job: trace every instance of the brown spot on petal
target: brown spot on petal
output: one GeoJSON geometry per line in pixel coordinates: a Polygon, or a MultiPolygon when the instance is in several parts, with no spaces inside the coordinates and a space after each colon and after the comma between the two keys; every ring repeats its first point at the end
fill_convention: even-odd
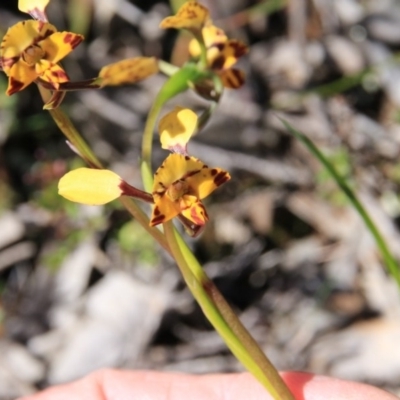
{"type": "Polygon", "coordinates": [[[9,80],[9,86],[7,91],[7,95],[11,95],[21,90],[24,85],[24,83],[19,81],[12,77],[10,77],[9,80]]]}
{"type": "Polygon", "coordinates": [[[51,71],[51,75],[58,80],[62,80],[64,81],[69,79],[65,71],[61,70],[56,70],[58,71],[51,71]]]}
{"type": "Polygon", "coordinates": [[[159,216],[161,212],[160,211],[158,207],[155,207],[154,210],[154,214],[155,216],[159,216]]]}
{"type": "Polygon", "coordinates": [[[64,43],[69,43],[73,49],[78,45],[80,44],[83,39],[83,36],[75,34],[69,33],[64,37],[64,43]]]}
{"type": "Polygon", "coordinates": [[[187,179],[185,178],[191,177],[201,172],[199,171],[201,170],[192,170],[194,171],[190,171],[185,174],[182,179],[187,179]]]}
{"type": "Polygon", "coordinates": [[[229,44],[234,50],[234,54],[236,58],[240,58],[241,57],[248,52],[248,49],[246,45],[242,42],[235,40],[231,40],[229,43],[229,44]]]}
{"type": "Polygon", "coordinates": [[[218,186],[219,186],[228,181],[230,178],[229,174],[225,171],[221,171],[215,176],[214,181],[215,185],[218,186]]]}
{"type": "Polygon", "coordinates": [[[154,226],[159,224],[165,221],[165,215],[161,214],[157,216],[150,221],[150,226],[154,226]]]}
{"type": "Polygon", "coordinates": [[[215,176],[218,172],[218,170],[216,169],[212,169],[210,172],[212,176],[215,176]]]}
{"type": "Polygon", "coordinates": [[[225,62],[225,57],[222,55],[220,55],[214,59],[212,63],[211,68],[214,69],[218,70],[222,69],[223,66],[225,62]]]}
{"type": "Polygon", "coordinates": [[[236,69],[230,69],[226,71],[221,75],[220,76],[225,87],[233,89],[236,89],[240,87],[244,84],[245,80],[244,74],[243,71],[236,69]]]}

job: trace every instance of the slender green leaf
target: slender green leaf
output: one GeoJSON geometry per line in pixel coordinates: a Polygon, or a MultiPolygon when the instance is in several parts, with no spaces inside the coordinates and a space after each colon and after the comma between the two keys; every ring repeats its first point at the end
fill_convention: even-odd
{"type": "Polygon", "coordinates": [[[345,178],[338,173],[334,166],[329,160],[308,137],[301,132],[292,127],[287,121],[281,118],[282,123],[291,134],[303,143],[315,158],[317,158],[326,169],[349,200],[354,208],[359,214],[362,219],[373,236],[380,251],[382,257],[387,267],[388,271],[400,288],[400,269],[396,260],[390,250],[384,238],[378,228],[357,196],[347,183],[345,178]]]}

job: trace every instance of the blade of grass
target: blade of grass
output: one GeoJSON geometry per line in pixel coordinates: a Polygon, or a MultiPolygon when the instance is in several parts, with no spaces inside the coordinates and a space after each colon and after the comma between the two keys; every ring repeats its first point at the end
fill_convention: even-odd
{"type": "Polygon", "coordinates": [[[357,211],[376,241],[378,248],[390,274],[400,288],[400,272],[399,265],[390,250],[383,236],[363,205],[358,198],[354,191],[350,188],[345,179],[337,171],[332,163],[328,159],[308,137],[301,132],[292,127],[286,120],[280,118],[280,119],[288,131],[296,138],[303,143],[315,158],[319,160],[349,200],[356,211],[357,211]]]}

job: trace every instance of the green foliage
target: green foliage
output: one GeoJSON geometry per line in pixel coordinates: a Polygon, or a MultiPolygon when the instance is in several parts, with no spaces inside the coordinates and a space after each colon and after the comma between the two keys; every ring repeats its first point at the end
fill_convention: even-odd
{"type": "Polygon", "coordinates": [[[157,264],[159,260],[156,250],[156,246],[152,236],[146,235],[142,226],[137,221],[133,220],[124,224],[120,229],[118,233],[118,243],[123,251],[129,254],[133,254],[139,263],[151,266],[157,264]]]}
{"type": "MultiPolygon", "coordinates": [[[[317,189],[321,196],[333,204],[339,206],[343,206],[348,204],[348,200],[343,191],[339,189],[337,185],[332,180],[331,175],[326,168],[322,168],[317,172],[316,179],[316,183],[317,189]]],[[[348,150],[344,147],[339,147],[333,152],[326,156],[327,160],[331,163],[336,170],[346,181],[350,187],[354,188],[355,184],[351,174],[352,168],[348,150]]]]}
{"type": "Polygon", "coordinates": [[[63,240],[59,240],[50,250],[43,255],[42,262],[49,269],[54,272],[58,270],[62,263],[68,256],[76,247],[80,243],[87,237],[88,233],[87,231],[79,229],[69,232],[63,240]]]}

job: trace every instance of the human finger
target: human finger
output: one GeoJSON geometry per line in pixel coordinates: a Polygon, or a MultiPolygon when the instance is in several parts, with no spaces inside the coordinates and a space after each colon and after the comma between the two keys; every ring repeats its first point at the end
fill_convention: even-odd
{"type": "MultiPolygon", "coordinates": [[[[194,400],[241,400],[245,398],[249,400],[272,400],[263,387],[248,373],[234,374],[192,375],[176,373],[167,373],[151,371],[135,371],[103,370],[92,374],[78,381],[69,384],[57,386],[35,395],[23,398],[23,400],[68,400],[72,399],[97,400],[185,400],[189,399],[194,400]]],[[[281,375],[297,400],[398,400],[397,397],[372,386],[359,383],[305,373],[295,372],[286,372],[281,375]]]]}

